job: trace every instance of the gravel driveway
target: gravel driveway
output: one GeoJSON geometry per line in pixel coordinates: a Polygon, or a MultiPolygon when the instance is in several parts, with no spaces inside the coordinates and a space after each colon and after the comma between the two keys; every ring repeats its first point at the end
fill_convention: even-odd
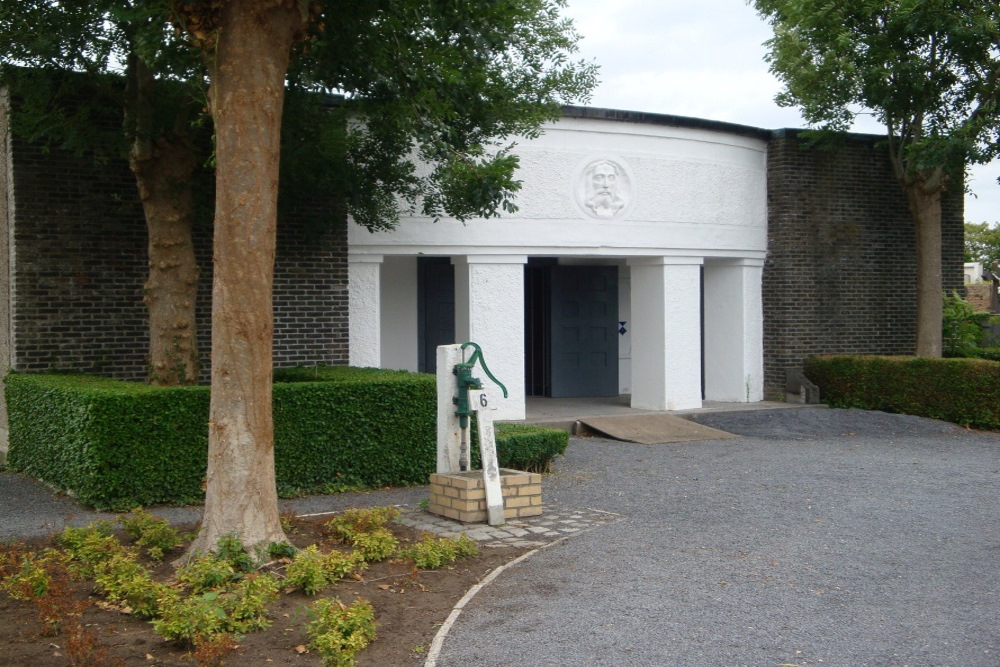
{"type": "Polygon", "coordinates": [[[616,513],[622,518],[552,546],[508,570],[469,603],[448,636],[436,664],[449,666],[526,665],[831,666],[1000,666],[1000,514],[997,509],[1000,472],[1000,436],[921,418],[859,410],[804,409],[704,415],[698,421],[745,437],[667,445],[642,445],[577,437],[542,487],[546,501],[562,507],[588,507],[616,513]]]}

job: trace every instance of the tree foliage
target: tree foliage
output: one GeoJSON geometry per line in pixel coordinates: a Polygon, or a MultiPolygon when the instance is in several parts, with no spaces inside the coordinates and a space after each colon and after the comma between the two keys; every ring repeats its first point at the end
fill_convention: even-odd
{"type": "Polygon", "coordinates": [[[993,271],[1000,269],[1000,226],[986,223],[972,223],[966,222],[965,229],[964,262],[982,262],[984,268],[993,271]]]}
{"type": "Polygon", "coordinates": [[[578,37],[570,21],[559,16],[566,0],[376,0],[348,5],[316,4],[307,36],[290,68],[290,81],[303,87],[343,93],[352,119],[344,148],[350,166],[343,183],[346,201],[354,220],[372,230],[393,227],[401,211],[416,212],[435,219],[445,214],[463,220],[514,210],[513,195],[520,186],[513,175],[517,165],[510,137],[536,137],[541,122],[557,117],[560,103],[587,99],[596,81],[596,66],[570,60],[578,37]]]}
{"type": "Polygon", "coordinates": [[[941,194],[961,181],[969,164],[984,163],[1000,154],[1000,3],[969,0],[751,0],[761,16],[770,21],[774,31],[767,60],[785,87],[776,100],[783,106],[799,106],[810,125],[829,132],[848,131],[859,114],[870,114],[886,127],[890,161],[906,195],[916,227],[917,355],[941,356],[942,278],[941,253],[941,194]]]}
{"type": "Polygon", "coordinates": [[[66,3],[49,0],[1,0],[0,5],[0,43],[5,45],[0,54],[4,82],[11,86],[19,101],[19,112],[12,117],[14,132],[24,138],[81,153],[95,153],[104,159],[126,155],[132,140],[151,141],[191,120],[203,105],[205,82],[197,51],[180,40],[170,25],[162,2],[124,2],[113,0],[74,0],[66,3]],[[149,116],[137,108],[139,91],[134,78],[139,60],[145,69],[155,74],[155,87],[141,91],[149,103],[149,116]],[[125,110],[125,125],[113,125],[107,121],[125,110]]]}
{"type": "Polygon", "coordinates": [[[754,0],[753,5],[774,26],[774,37],[768,41],[770,67],[786,86],[776,100],[783,106],[799,106],[808,122],[823,129],[847,131],[859,114],[870,114],[885,127],[901,177],[942,168],[953,178],[961,177],[967,164],[986,162],[1000,154],[1000,4],[978,0],[844,0],[832,3],[813,0],[754,0]]]}

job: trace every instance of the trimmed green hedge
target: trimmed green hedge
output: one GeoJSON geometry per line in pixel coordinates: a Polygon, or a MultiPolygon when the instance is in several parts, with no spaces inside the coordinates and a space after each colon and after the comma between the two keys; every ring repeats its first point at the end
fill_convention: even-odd
{"type": "MultiPolygon", "coordinates": [[[[208,387],[162,387],[77,375],[26,375],[10,373],[5,380],[10,430],[8,466],[75,495],[81,502],[100,508],[125,510],[139,505],[200,503],[204,497],[202,488],[207,462],[208,387]]],[[[319,367],[276,371],[273,402],[277,485],[282,497],[394,485],[425,484],[436,465],[436,391],[434,375],[344,367],[319,367]]],[[[534,470],[546,470],[552,457],[566,450],[567,433],[517,424],[497,424],[497,448],[501,466],[534,470]]]]}
{"type": "MultiPolygon", "coordinates": [[[[503,467],[528,472],[547,473],[555,456],[564,454],[569,442],[569,433],[563,430],[546,428],[528,424],[499,422],[495,424],[498,463],[503,467]]],[[[481,458],[478,447],[475,443],[471,448],[473,468],[481,467],[481,458]]]]}
{"type": "Polygon", "coordinates": [[[938,359],[913,357],[861,356],[822,356],[809,359],[805,365],[805,374],[819,387],[822,401],[833,407],[850,407],[930,417],[981,429],[1000,430],[1000,362],[977,359],[938,359]]]}
{"type": "Polygon", "coordinates": [[[11,373],[5,378],[9,425],[8,467],[23,472],[76,495],[81,502],[101,508],[129,509],[134,506],[169,502],[182,504],[200,502],[207,458],[208,389],[204,387],[157,388],[144,385],[78,375],[24,375],[11,373]]]}

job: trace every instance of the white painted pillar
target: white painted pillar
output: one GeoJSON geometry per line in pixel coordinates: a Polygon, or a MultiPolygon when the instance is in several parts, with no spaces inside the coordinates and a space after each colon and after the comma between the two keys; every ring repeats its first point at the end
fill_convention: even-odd
{"type": "Polygon", "coordinates": [[[629,260],[631,271],[632,396],[631,408],[668,411],[701,407],[700,277],[701,257],[650,257],[629,260]]]}
{"type": "Polygon", "coordinates": [[[366,255],[349,253],[348,261],[349,323],[349,362],[352,366],[367,367],[381,367],[381,337],[380,333],[381,289],[380,283],[382,255],[366,255]]]}
{"type": "Polygon", "coordinates": [[[706,400],[734,402],[754,402],[763,400],[763,313],[761,292],[763,260],[752,259],[706,261],[704,275],[704,294],[705,394],[706,400]]]}
{"type": "Polygon", "coordinates": [[[437,460],[436,473],[451,474],[461,472],[460,461],[461,430],[459,417],[456,413],[457,406],[453,400],[457,395],[458,390],[454,367],[463,361],[460,345],[440,345],[436,348],[437,412],[437,460]]]}
{"type": "MultiPolygon", "coordinates": [[[[480,378],[498,407],[493,417],[498,420],[520,420],[525,418],[524,345],[524,265],[528,258],[524,255],[475,255],[455,258],[456,335],[458,344],[470,341],[479,344],[491,372],[508,389],[508,398],[504,399],[502,393],[477,366],[474,376],[480,378]]],[[[473,353],[467,349],[466,358],[473,353]]]]}

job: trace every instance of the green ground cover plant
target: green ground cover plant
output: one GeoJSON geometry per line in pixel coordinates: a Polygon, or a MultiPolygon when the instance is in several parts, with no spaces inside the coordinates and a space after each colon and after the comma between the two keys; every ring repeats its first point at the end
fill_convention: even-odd
{"type": "MultiPolygon", "coordinates": [[[[284,624],[299,623],[309,640],[304,648],[320,656],[327,665],[353,665],[356,655],[375,638],[375,608],[363,597],[345,605],[337,595],[322,595],[333,583],[360,575],[374,560],[392,559],[413,583],[416,571],[447,566],[477,553],[475,543],[467,538],[456,540],[428,536],[402,544],[390,531],[399,511],[388,506],[362,510],[348,510],[330,520],[316,532],[321,541],[303,546],[292,556],[248,568],[248,555],[234,538],[220,545],[219,552],[195,557],[175,571],[148,552],[151,538],[167,534],[164,521],[140,509],[122,516],[118,523],[128,528],[116,530],[113,521],[96,521],[87,526],[67,528],[56,536],[51,547],[35,549],[15,544],[0,545],[0,594],[33,604],[50,634],[69,632],[75,645],[70,665],[114,665],[97,638],[79,619],[82,607],[96,604],[146,621],[161,639],[185,647],[196,665],[221,665],[246,637],[267,629],[274,619],[273,608],[279,599],[299,591],[317,599],[307,605],[309,614],[285,615],[284,624]],[[371,558],[366,557],[366,540],[375,535],[381,550],[371,558]],[[82,601],[72,590],[81,585],[97,594],[82,601]]],[[[163,552],[178,550],[184,545],[171,539],[163,552]]],[[[176,530],[176,535],[189,539],[191,534],[176,530]]]]}

